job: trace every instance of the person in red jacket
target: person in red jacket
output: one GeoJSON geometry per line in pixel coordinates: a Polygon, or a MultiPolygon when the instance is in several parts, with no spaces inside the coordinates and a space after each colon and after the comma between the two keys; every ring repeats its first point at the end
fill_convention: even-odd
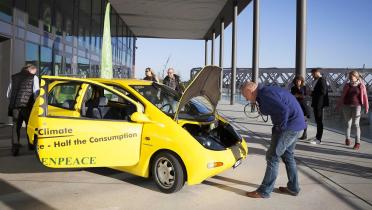
{"type": "Polygon", "coordinates": [[[361,107],[364,106],[365,108],[365,113],[368,113],[369,105],[366,87],[360,77],[359,73],[356,71],[351,71],[349,74],[349,82],[345,84],[344,89],[343,87],[343,92],[337,104],[337,109],[343,108],[343,112],[346,123],[346,138],[345,143],[348,147],[351,143],[350,139],[351,127],[353,121],[356,128],[356,134],[355,143],[353,149],[358,150],[360,147],[360,137],[361,135],[359,123],[361,115],[361,107]]]}

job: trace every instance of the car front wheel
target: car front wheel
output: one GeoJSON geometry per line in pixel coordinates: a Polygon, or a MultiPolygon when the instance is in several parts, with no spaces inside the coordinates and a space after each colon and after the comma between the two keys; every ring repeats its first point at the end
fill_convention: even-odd
{"type": "Polygon", "coordinates": [[[171,193],[179,191],[183,187],[185,180],[185,175],[181,164],[179,160],[173,154],[166,152],[161,152],[155,156],[152,166],[152,172],[153,178],[157,186],[162,192],[167,193],[171,193]]]}

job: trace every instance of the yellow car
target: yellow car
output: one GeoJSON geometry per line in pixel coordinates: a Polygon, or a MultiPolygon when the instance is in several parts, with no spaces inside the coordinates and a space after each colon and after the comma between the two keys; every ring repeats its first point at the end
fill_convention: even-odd
{"type": "Polygon", "coordinates": [[[149,81],[126,79],[84,79],[50,76],[42,76],[40,94],[33,107],[27,130],[29,143],[35,146],[39,160],[43,165],[53,168],[69,168],[108,167],[144,177],[152,177],[161,191],[167,193],[175,192],[181,189],[186,181],[190,185],[201,183],[206,179],[230,168],[238,166],[246,156],[248,151],[246,143],[228,122],[216,113],[216,106],[220,96],[219,86],[220,82],[221,68],[213,66],[206,66],[196,77],[182,95],[164,85],[149,81]]]}

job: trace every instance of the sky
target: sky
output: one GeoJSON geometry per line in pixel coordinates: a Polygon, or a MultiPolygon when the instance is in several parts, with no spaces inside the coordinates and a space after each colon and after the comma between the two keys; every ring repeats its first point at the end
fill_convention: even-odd
{"type": "MultiPolygon", "coordinates": [[[[308,68],[314,67],[333,68],[360,68],[364,66],[372,69],[372,0],[307,0],[307,37],[306,64],[308,68]]],[[[260,68],[269,67],[295,67],[296,17],[296,0],[260,0],[260,36],[259,53],[260,59],[259,64],[260,68]]],[[[136,56],[136,78],[143,78],[145,67],[152,67],[160,78],[166,68],[173,67],[182,80],[190,80],[190,69],[204,66],[204,40],[185,40],[138,38],[136,56]],[[169,56],[169,63],[165,64],[169,56]]],[[[237,68],[251,67],[252,55],[252,33],[253,7],[251,2],[239,15],[237,22],[237,68]]],[[[224,67],[231,67],[231,23],[225,30],[225,48],[224,67]]],[[[215,41],[215,64],[218,64],[219,36],[215,41]]],[[[209,60],[211,53],[209,40],[208,50],[209,60]]]]}

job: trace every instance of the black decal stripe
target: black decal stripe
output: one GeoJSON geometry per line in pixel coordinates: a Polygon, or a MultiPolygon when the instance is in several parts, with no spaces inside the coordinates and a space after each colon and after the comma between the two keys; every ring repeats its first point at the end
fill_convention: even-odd
{"type": "Polygon", "coordinates": [[[41,137],[37,137],[40,139],[53,138],[66,137],[70,137],[75,135],[64,135],[62,136],[55,136],[41,137]]]}

